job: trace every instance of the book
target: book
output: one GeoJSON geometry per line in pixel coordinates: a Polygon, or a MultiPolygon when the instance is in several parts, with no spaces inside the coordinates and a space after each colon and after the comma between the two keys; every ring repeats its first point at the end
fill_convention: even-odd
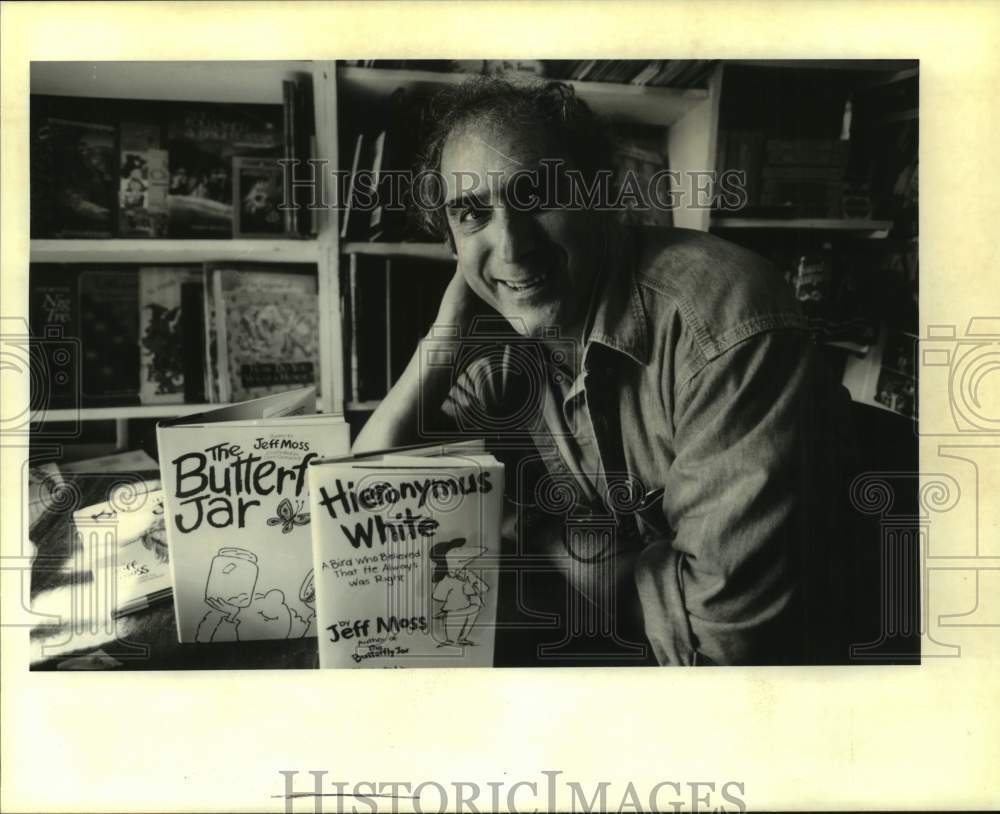
{"type": "Polygon", "coordinates": [[[249,264],[215,266],[211,270],[215,316],[218,372],[218,399],[224,403],[242,401],[304,385],[319,384],[319,334],[318,283],[313,266],[249,264]]]}
{"type": "Polygon", "coordinates": [[[76,238],[112,237],[114,230],[114,213],[117,188],[115,181],[117,173],[116,128],[112,125],[87,121],[47,116],[41,122],[35,133],[33,149],[38,155],[38,161],[33,163],[32,187],[40,189],[32,198],[34,205],[31,217],[39,222],[32,227],[32,234],[39,237],[76,238]]]}
{"type": "Polygon", "coordinates": [[[296,234],[297,222],[293,217],[293,209],[280,210],[287,193],[285,188],[286,176],[281,166],[270,158],[233,157],[233,191],[234,211],[233,236],[238,238],[251,237],[270,237],[296,234]]]}
{"type": "Polygon", "coordinates": [[[75,570],[79,573],[89,572],[97,583],[106,589],[101,595],[111,597],[111,617],[116,618],[138,611],[172,596],[172,585],[165,529],[163,496],[158,480],[130,488],[128,499],[113,499],[73,512],[74,535],[77,545],[74,554],[75,570]]]}
{"type": "Polygon", "coordinates": [[[349,267],[349,294],[350,308],[347,321],[349,330],[348,347],[350,361],[349,368],[352,399],[356,402],[374,401],[385,397],[389,386],[389,345],[392,326],[389,316],[391,312],[389,279],[392,260],[352,254],[349,267]]]}
{"type": "Polygon", "coordinates": [[[187,283],[198,283],[201,279],[201,269],[181,266],[155,267],[139,268],[140,344],[140,401],[145,404],[183,403],[185,390],[184,318],[181,288],[187,283]]]}
{"type": "Polygon", "coordinates": [[[356,235],[359,229],[357,225],[359,221],[359,215],[355,214],[352,222],[352,213],[355,207],[355,202],[360,194],[360,177],[361,163],[364,144],[364,133],[358,133],[355,138],[351,168],[344,196],[344,203],[340,234],[341,240],[347,240],[356,235]]]}
{"type": "Polygon", "coordinates": [[[349,448],[349,427],[340,415],[315,415],[315,388],[304,388],[157,424],[157,435],[173,584],[179,642],[209,642],[293,638],[315,635],[312,584],[312,553],[307,468],[312,459],[345,455],[349,448]]]}
{"type": "Polygon", "coordinates": [[[621,190],[626,208],[623,216],[631,223],[668,228],[672,226],[673,214],[670,207],[672,182],[665,172],[668,168],[666,158],[649,139],[623,137],[618,139],[613,157],[616,187],[621,190]]]}
{"type": "Polygon", "coordinates": [[[172,237],[205,237],[228,238],[233,234],[233,156],[270,157],[276,162],[282,152],[282,107],[277,105],[235,104],[192,104],[174,106],[169,113],[167,125],[167,147],[169,154],[170,181],[168,198],[169,230],[172,237]]]}
{"type": "Polygon", "coordinates": [[[79,406],[80,371],[82,363],[82,350],[80,340],[79,272],[72,267],[46,264],[31,264],[29,272],[29,325],[31,341],[29,352],[30,372],[30,404],[33,411],[55,408],[79,406]]]}
{"type": "Polygon", "coordinates": [[[120,152],[118,212],[118,237],[161,237],[166,234],[168,213],[167,196],[170,182],[168,152],[161,147],[161,128],[158,123],[123,120],[119,128],[120,152]]]}
{"type": "Polygon", "coordinates": [[[30,534],[37,523],[49,509],[58,509],[60,505],[60,492],[67,487],[65,479],[57,464],[52,461],[28,468],[28,530],[30,534]]]}
{"type": "Polygon", "coordinates": [[[362,456],[352,460],[315,461],[309,468],[315,596],[320,668],[493,666],[504,478],[504,466],[489,455],[443,448],[362,456]]]}
{"type": "Polygon", "coordinates": [[[66,474],[98,473],[102,474],[119,473],[133,473],[143,471],[155,471],[158,467],[156,461],[147,453],[140,449],[122,452],[60,464],[61,471],[66,474]]]}
{"type": "Polygon", "coordinates": [[[105,405],[111,403],[137,403],[139,391],[139,310],[138,277],[134,268],[118,270],[91,268],[79,272],[80,336],[83,356],[80,392],[83,404],[105,405]]]}
{"type": "Polygon", "coordinates": [[[204,305],[205,292],[204,287],[204,271],[195,279],[183,281],[181,285],[181,323],[183,395],[186,403],[201,403],[208,400],[205,387],[206,357],[206,333],[204,305]]]}
{"type": "Polygon", "coordinates": [[[203,391],[208,402],[219,402],[219,352],[216,317],[216,306],[214,288],[214,268],[209,264],[204,264],[203,271],[202,289],[203,299],[203,325],[204,329],[203,358],[203,391]]]}
{"type": "Polygon", "coordinates": [[[915,359],[918,336],[899,329],[882,324],[877,342],[864,357],[847,357],[842,381],[854,401],[873,406],[916,420],[918,416],[917,377],[915,359]]]}

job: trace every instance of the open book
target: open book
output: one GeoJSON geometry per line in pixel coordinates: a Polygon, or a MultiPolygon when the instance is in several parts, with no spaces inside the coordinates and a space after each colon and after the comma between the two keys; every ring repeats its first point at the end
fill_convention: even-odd
{"type": "Polygon", "coordinates": [[[361,456],[351,459],[314,462],[309,469],[320,667],[413,667],[492,666],[493,660],[504,483],[504,466],[474,444],[459,444],[361,456]]]}
{"type": "Polygon", "coordinates": [[[179,641],[204,642],[290,638],[315,635],[312,560],[307,468],[314,459],[347,454],[349,447],[349,427],[340,415],[315,415],[315,389],[305,388],[158,424],[157,433],[179,641]]]}
{"type": "Polygon", "coordinates": [[[165,535],[163,501],[158,482],[152,481],[123,488],[108,501],[78,510],[73,515],[74,533],[78,546],[74,548],[74,572],[85,578],[88,573],[97,587],[92,595],[102,600],[110,599],[111,617],[118,617],[140,610],[171,596],[171,579],[165,535]]]}

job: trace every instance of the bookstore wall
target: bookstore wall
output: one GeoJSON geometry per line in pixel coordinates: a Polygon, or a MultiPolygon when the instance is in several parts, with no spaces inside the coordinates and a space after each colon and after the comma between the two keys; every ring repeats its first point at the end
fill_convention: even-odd
{"type": "Polygon", "coordinates": [[[647,223],[706,229],[769,256],[806,311],[818,342],[857,402],[916,419],[914,347],[917,328],[917,68],[911,63],[725,63],[709,61],[353,61],[334,63],[36,63],[31,70],[31,262],[29,282],[34,440],[60,440],[65,460],[136,448],[156,457],[155,421],[315,383],[322,411],[346,414],[355,434],[401,371],[431,322],[454,267],[452,255],[403,212],[383,204],[381,177],[413,166],[427,99],[435,89],[484,72],[567,81],[613,126],[616,171],[649,176],[661,169],[738,170],[746,173],[748,200],[740,210],[629,211],[624,216],[647,223]],[[281,163],[294,166],[299,180],[310,177],[309,159],[326,160],[341,173],[321,177],[323,202],[340,204],[311,212],[309,185],[290,183],[281,163]]]}

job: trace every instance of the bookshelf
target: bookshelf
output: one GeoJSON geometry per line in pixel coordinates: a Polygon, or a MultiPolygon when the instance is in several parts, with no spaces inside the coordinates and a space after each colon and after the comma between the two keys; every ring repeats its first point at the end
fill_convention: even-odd
{"type": "Polygon", "coordinates": [[[213,261],[242,261],[316,263],[319,256],[317,240],[201,240],[123,239],[47,239],[30,241],[30,262],[47,263],[182,263],[213,261]]]}
{"type": "Polygon", "coordinates": [[[343,256],[354,255],[389,257],[405,257],[449,262],[454,260],[448,248],[444,244],[412,242],[392,242],[380,243],[348,242],[343,244],[341,251],[343,256]]]}
{"type": "Polygon", "coordinates": [[[711,222],[712,229],[736,229],[767,230],[776,232],[797,230],[851,234],[855,236],[879,239],[887,236],[893,221],[885,220],[854,219],[844,218],[790,218],[786,219],[737,217],[712,217],[711,222]]]}
{"type": "MultiPolygon", "coordinates": [[[[420,70],[348,67],[332,61],[290,61],[254,62],[204,61],[178,62],[34,62],[30,82],[30,93],[39,95],[160,102],[208,102],[282,104],[282,80],[307,79],[312,83],[316,134],[314,157],[341,168],[342,135],[350,123],[341,119],[344,110],[386,101],[398,88],[420,94],[465,81],[471,75],[420,70]]],[[[341,284],[352,256],[449,264],[454,260],[446,246],[432,243],[340,242],[337,211],[318,211],[315,239],[43,239],[30,241],[30,262],[60,264],[174,264],[231,261],[311,263],[317,266],[320,316],[320,381],[324,408],[333,412],[371,412],[379,399],[354,400],[345,389],[345,324],[343,320],[341,284]]],[[[712,76],[707,89],[681,89],[596,82],[568,82],[600,114],[614,121],[657,128],[672,169],[713,170],[720,70],[712,76]]],[[[46,421],[115,421],[120,428],[129,420],[162,418],[202,411],[210,404],[174,404],[95,407],[45,411],[46,421]]],[[[677,226],[708,230],[709,212],[691,207],[674,212],[677,226]]]]}
{"type": "MultiPolygon", "coordinates": [[[[282,105],[284,80],[309,81],[313,86],[318,156],[336,161],[335,124],[330,111],[335,110],[336,84],[333,66],[324,62],[286,61],[249,62],[207,61],[169,62],[34,62],[29,80],[32,95],[140,101],[144,102],[225,103],[282,105]]],[[[34,239],[29,244],[30,262],[60,264],[70,267],[76,264],[174,264],[216,262],[308,263],[316,265],[321,339],[319,381],[324,398],[319,409],[342,412],[342,374],[336,221],[325,212],[318,212],[315,239],[301,239],[294,237],[219,239],[34,239]]],[[[192,404],[134,405],[45,410],[45,422],[114,421],[118,428],[118,447],[125,445],[128,420],[162,418],[189,414],[222,405],[192,404]]]]}

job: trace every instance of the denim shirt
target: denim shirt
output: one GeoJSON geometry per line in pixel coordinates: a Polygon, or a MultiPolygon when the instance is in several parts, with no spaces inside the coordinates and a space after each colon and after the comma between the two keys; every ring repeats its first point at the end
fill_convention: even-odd
{"type": "MultiPolygon", "coordinates": [[[[581,364],[586,404],[600,456],[600,472],[590,473],[626,538],[620,560],[637,593],[645,635],[659,664],[797,663],[811,659],[843,593],[835,578],[837,506],[849,440],[848,396],[817,357],[794,299],[776,270],[755,254],[703,232],[638,230],[615,238],[592,305],[581,364]]],[[[552,478],[571,468],[551,436],[550,422],[523,420],[545,415],[555,389],[527,381],[522,348],[512,343],[505,354],[469,366],[453,387],[444,411],[454,419],[490,413],[521,417],[552,478]]]]}

